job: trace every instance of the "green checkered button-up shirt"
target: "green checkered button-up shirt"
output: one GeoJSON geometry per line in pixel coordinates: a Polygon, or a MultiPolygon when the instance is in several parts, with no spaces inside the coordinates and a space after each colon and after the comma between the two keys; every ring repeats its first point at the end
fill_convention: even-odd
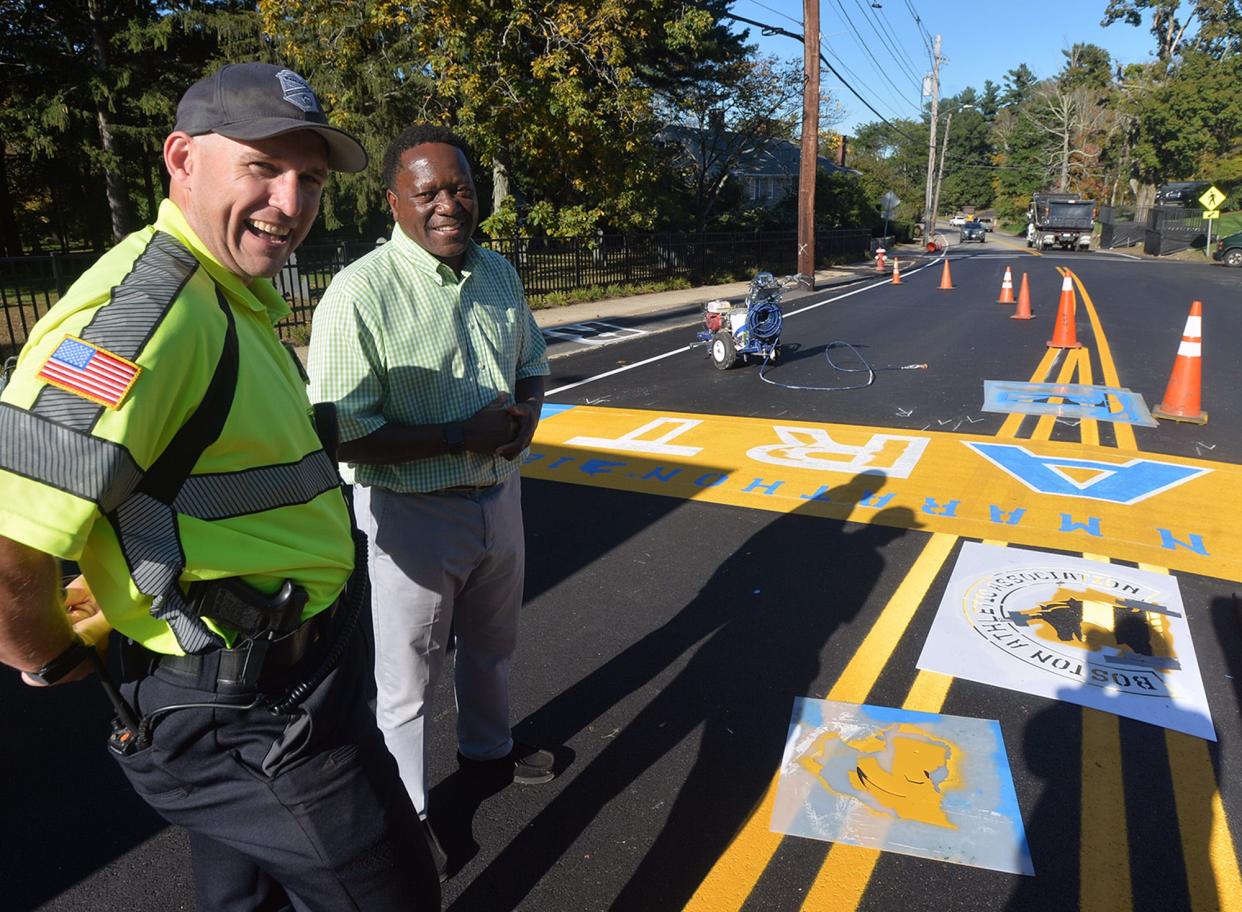
{"type": "MultiPolygon", "coordinates": [[[[332,281],[315,312],[309,358],[311,401],[337,403],[341,442],[363,438],[390,422],[417,425],[463,422],[504,392],[513,402],[517,380],[549,373],[543,337],[528,307],[517,272],[502,256],[472,244],[466,254],[460,277],[394,227],[391,241],[343,269],[332,281]]],[[[381,465],[351,465],[345,468],[347,480],[405,493],[432,491],[459,485],[485,485],[500,482],[518,469],[521,461],[467,452],[381,465]]]]}

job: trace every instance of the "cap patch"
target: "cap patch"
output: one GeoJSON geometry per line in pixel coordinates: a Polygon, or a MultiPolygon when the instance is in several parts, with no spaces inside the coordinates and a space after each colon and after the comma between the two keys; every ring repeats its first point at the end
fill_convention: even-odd
{"type": "Polygon", "coordinates": [[[37,378],[64,390],[100,404],[110,409],[118,409],[141,372],[141,367],[102,348],[71,335],[67,335],[38,370],[37,378]]]}
{"type": "Polygon", "coordinates": [[[292,104],[305,112],[320,112],[320,107],[317,98],[308,83],[297,73],[289,69],[282,69],[276,75],[281,84],[284,100],[292,104]]]}

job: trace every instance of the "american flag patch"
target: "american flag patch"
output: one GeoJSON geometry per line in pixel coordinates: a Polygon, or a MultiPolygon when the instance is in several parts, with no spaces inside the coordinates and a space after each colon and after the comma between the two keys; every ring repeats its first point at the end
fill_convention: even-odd
{"type": "Polygon", "coordinates": [[[139,366],[79,338],[67,335],[43,365],[37,376],[50,384],[113,409],[118,408],[142,370],[139,366]]]}

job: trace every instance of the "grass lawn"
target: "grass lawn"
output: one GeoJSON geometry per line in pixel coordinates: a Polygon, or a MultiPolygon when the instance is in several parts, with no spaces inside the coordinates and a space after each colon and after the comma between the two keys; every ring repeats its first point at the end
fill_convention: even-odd
{"type": "Polygon", "coordinates": [[[1213,239],[1226,236],[1237,232],[1242,231],[1242,211],[1236,211],[1234,212],[1222,213],[1221,216],[1213,227],[1212,233],[1213,239]]]}

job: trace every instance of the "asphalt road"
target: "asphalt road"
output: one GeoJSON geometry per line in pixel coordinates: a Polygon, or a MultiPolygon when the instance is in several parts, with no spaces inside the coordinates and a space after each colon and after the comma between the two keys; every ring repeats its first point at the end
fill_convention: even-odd
{"type": "MultiPolygon", "coordinates": [[[[546,418],[523,479],[528,541],[527,601],[514,679],[516,735],[556,749],[561,773],[551,785],[483,794],[454,774],[452,693],[441,686],[434,721],[430,809],[455,871],[445,888],[445,907],[459,912],[716,909],[1161,910],[1239,908],[1242,900],[1235,847],[1242,845],[1242,786],[1236,773],[1242,734],[1242,630],[1235,571],[1186,572],[1198,555],[1169,548],[1218,741],[1212,742],[1056,700],[918,670],[916,663],[963,545],[984,537],[1060,555],[1120,560],[1133,536],[1079,535],[1063,547],[1030,541],[1001,523],[989,537],[951,525],[941,495],[930,513],[890,475],[891,503],[861,518],[878,482],[866,472],[833,480],[832,495],[855,523],[809,495],[782,497],[770,473],[758,491],[709,481],[681,496],[674,473],[728,476],[727,444],[759,427],[831,428],[839,440],[862,428],[941,442],[1001,437],[1099,458],[1111,448],[1209,466],[1224,479],[1242,459],[1238,362],[1228,352],[1242,332],[1242,271],[1087,254],[1033,256],[996,238],[984,247],[950,251],[954,291],[937,290],[941,261],[904,265],[901,288],[872,281],[786,298],[782,357],[760,378],[756,363],[716,372],[686,325],[654,326],[608,345],[558,342],[548,402],[575,408],[546,418]],[[1025,876],[769,832],[769,789],[782,762],[793,700],[801,696],[998,720],[1035,873],[1025,876]],[[1204,301],[1203,389],[1210,422],[1119,430],[1111,423],[1074,421],[1016,422],[980,409],[984,379],[1028,380],[1044,365],[1062,274],[1071,268],[1098,314],[1099,334],[1081,301],[1074,322],[1087,353],[1074,380],[1108,375],[1154,404],[1160,401],[1192,298],[1204,301]],[[612,441],[648,419],[675,421],[636,437],[672,448],[653,479],[615,444],[554,468],[572,447],[556,435],[559,421],[612,441]],[[787,386],[852,386],[865,375],[833,372],[822,353],[835,340],[853,343],[874,367],[926,363],[926,370],[881,370],[866,389],[830,393],[787,386]],[[1037,319],[1016,322],[995,302],[1005,265],[1028,274],[1037,319]],[[714,435],[695,457],[675,448],[709,427],[714,435]]],[[[193,909],[186,841],[131,796],[104,751],[107,703],[88,683],[35,694],[0,675],[0,714],[16,740],[5,753],[6,823],[0,869],[4,909],[193,909]]],[[[1231,506],[1227,498],[1180,505],[1178,536],[1231,506]]],[[[963,491],[979,485],[960,446],[963,491]]],[[[1046,371],[1048,380],[1071,366],[1068,353],[1046,371]]],[[[1159,495],[1138,511],[1162,516],[1159,495]]]]}

